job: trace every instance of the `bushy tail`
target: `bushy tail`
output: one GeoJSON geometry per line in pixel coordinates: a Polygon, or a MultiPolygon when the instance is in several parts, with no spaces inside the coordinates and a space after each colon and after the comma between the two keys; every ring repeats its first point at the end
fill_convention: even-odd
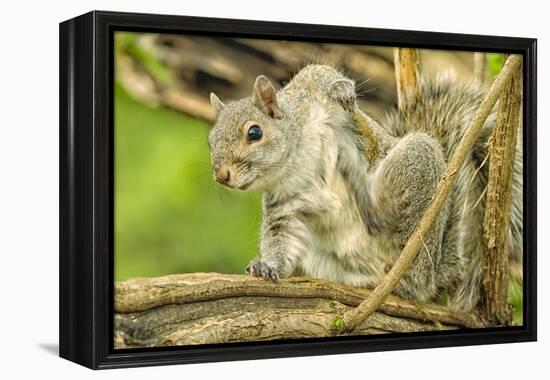
{"type": "MultiPolygon", "coordinates": [[[[451,301],[457,309],[470,310],[476,306],[478,301],[482,266],[482,226],[485,207],[484,195],[487,184],[490,157],[488,157],[488,142],[495,125],[496,117],[493,111],[484,125],[468,159],[461,170],[450,198],[450,211],[443,244],[442,261],[439,272],[442,281],[449,290],[451,301]]],[[[444,76],[432,81],[425,81],[421,84],[422,94],[418,101],[402,110],[389,113],[384,124],[395,137],[400,137],[411,132],[421,131],[427,133],[440,142],[449,160],[463,136],[484,96],[484,89],[477,83],[462,84],[451,76],[444,76]]],[[[521,129],[518,134],[518,141],[515,159],[511,199],[511,210],[509,254],[513,277],[521,277],[523,221],[523,159],[521,129]]]]}

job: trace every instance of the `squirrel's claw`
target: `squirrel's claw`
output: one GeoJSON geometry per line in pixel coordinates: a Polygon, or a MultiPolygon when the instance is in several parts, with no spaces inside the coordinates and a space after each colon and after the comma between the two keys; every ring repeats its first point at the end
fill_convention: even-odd
{"type": "Polygon", "coordinates": [[[280,277],[278,271],[274,268],[267,264],[259,260],[254,260],[246,267],[246,272],[251,275],[276,282],[278,281],[280,277]]]}

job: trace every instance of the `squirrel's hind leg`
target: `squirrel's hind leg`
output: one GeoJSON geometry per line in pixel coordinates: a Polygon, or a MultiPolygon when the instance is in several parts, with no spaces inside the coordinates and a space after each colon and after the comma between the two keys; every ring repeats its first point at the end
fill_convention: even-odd
{"type": "MultiPolygon", "coordinates": [[[[369,202],[360,205],[362,211],[367,212],[378,221],[387,235],[391,236],[391,242],[397,246],[391,251],[388,259],[395,261],[403,248],[432,198],[434,192],[445,167],[445,162],[442,148],[438,142],[425,133],[411,133],[402,138],[388,153],[375,170],[369,188],[369,202]]],[[[437,273],[440,262],[443,233],[448,211],[446,206],[437,218],[428,236],[422,237],[423,245],[411,266],[400,281],[394,292],[400,296],[420,302],[431,300],[437,295],[438,284],[437,273]]]]}

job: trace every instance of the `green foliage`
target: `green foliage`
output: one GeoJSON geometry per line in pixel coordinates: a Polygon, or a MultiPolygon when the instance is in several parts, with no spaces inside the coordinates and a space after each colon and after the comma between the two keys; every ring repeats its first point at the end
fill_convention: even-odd
{"type": "Polygon", "coordinates": [[[163,108],[149,108],[133,100],[117,85],[115,89],[115,277],[118,282],[133,277],[148,277],[174,273],[214,271],[225,273],[242,273],[249,260],[256,255],[259,226],[261,219],[259,194],[232,192],[215,183],[212,178],[207,137],[210,125],[163,108]]]}
{"type": "Polygon", "coordinates": [[[336,331],[343,332],[345,329],[345,322],[342,316],[338,315],[337,315],[331,323],[331,329],[336,331]]]}
{"type": "Polygon", "coordinates": [[[505,60],[505,55],[501,53],[488,53],[487,56],[488,68],[491,75],[495,76],[499,74],[501,70],[505,60]]]}
{"type": "Polygon", "coordinates": [[[154,52],[148,49],[141,44],[139,38],[139,34],[126,32],[117,32],[115,35],[115,49],[116,55],[127,54],[140,64],[144,70],[161,83],[166,84],[170,83],[172,80],[172,72],[166,67],[162,61],[158,59],[154,52]]]}
{"type": "Polygon", "coordinates": [[[513,309],[513,325],[523,325],[523,287],[521,282],[512,280],[509,284],[508,289],[508,302],[512,305],[513,309]]]}

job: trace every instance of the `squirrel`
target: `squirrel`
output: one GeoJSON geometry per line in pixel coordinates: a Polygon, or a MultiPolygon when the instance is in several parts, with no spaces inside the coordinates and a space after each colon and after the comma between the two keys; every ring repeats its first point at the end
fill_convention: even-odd
{"type": "MultiPolygon", "coordinates": [[[[293,275],[306,275],[347,285],[374,288],[391,268],[430,201],[448,161],[464,133],[485,92],[477,83],[462,84],[448,76],[420,82],[422,97],[412,104],[393,110],[379,123],[359,108],[354,81],[332,66],[312,63],[299,71],[279,92],[265,76],[257,76],[251,96],[225,105],[214,93],[209,94],[217,119],[208,137],[215,181],[233,189],[262,192],[263,219],[261,224],[259,256],[251,261],[245,270],[250,274],[275,281],[293,275]]],[[[493,111],[485,124],[475,146],[460,172],[451,194],[428,236],[423,237],[423,248],[393,292],[400,296],[418,302],[435,301],[445,293],[449,307],[468,312],[477,306],[480,293],[482,246],[483,196],[488,177],[487,144],[496,119],[493,111]]],[[[509,252],[511,260],[522,260],[522,149],[518,141],[513,174],[509,252]]]]}

